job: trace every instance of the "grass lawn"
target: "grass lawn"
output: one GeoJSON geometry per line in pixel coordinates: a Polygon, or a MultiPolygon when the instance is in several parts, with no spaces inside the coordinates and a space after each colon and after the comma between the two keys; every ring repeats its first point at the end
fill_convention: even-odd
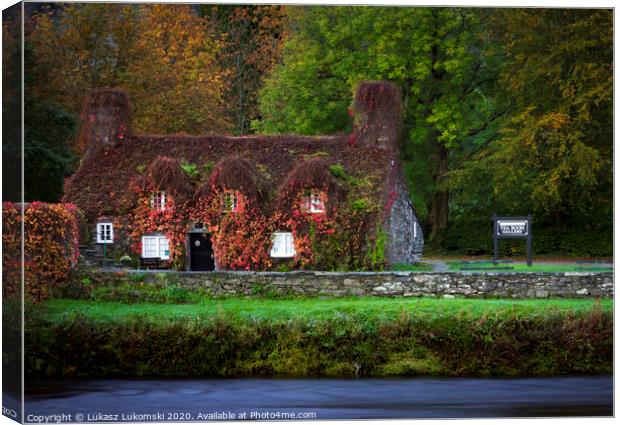
{"type": "MultiPolygon", "coordinates": [[[[336,319],[342,317],[352,316],[383,320],[395,319],[405,312],[418,317],[431,318],[449,315],[469,317],[480,317],[484,315],[496,315],[510,317],[538,316],[544,314],[569,311],[580,312],[591,310],[598,301],[587,299],[546,299],[542,300],[470,299],[401,298],[358,297],[324,299],[308,298],[281,300],[233,298],[216,300],[210,299],[197,304],[154,304],[148,303],[128,304],[113,302],[55,299],[48,300],[43,304],[49,318],[54,321],[80,313],[95,320],[110,322],[126,320],[131,317],[142,316],[154,321],[168,321],[172,319],[197,318],[207,318],[222,314],[233,319],[260,320],[269,319],[275,321],[336,319]]],[[[600,301],[601,309],[609,311],[613,310],[613,300],[605,299],[600,301]]]]}
{"type": "MultiPolygon", "coordinates": [[[[497,272],[586,272],[590,271],[595,272],[610,272],[614,269],[610,267],[604,267],[594,264],[585,264],[582,266],[575,263],[557,264],[537,264],[534,262],[531,267],[521,263],[499,263],[495,267],[491,261],[478,264],[467,264],[457,261],[448,262],[450,271],[469,271],[462,268],[484,268],[484,271],[488,270],[492,272],[495,268],[497,272]],[[504,267],[512,267],[512,269],[501,269],[504,267]]],[[[478,270],[470,270],[473,272],[478,270]]]]}
{"type": "Polygon", "coordinates": [[[422,262],[419,262],[412,265],[402,264],[396,264],[389,267],[384,271],[432,271],[433,268],[431,264],[422,262]]]}

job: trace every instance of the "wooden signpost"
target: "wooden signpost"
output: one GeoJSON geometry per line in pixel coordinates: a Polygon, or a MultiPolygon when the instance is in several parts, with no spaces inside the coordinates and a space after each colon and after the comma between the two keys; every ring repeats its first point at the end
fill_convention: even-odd
{"type": "Polygon", "coordinates": [[[498,261],[498,246],[500,238],[523,238],[527,239],[527,265],[532,266],[532,230],[531,226],[532,220],[532,215],[516,217],[499,217],[493,214],[493,223],[494,261],[498,261]]]}

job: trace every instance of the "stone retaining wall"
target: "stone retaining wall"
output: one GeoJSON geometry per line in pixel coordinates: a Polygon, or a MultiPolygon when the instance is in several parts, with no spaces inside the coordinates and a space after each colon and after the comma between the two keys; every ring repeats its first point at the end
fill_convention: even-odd
{"type": "Polygon", "coordinates": [[[110,272],[96,271],[96,277],[99,282],[114,284],[125,282],[135,282],[175,284],[195,289],[203,288],[214,295],[258,295],[270,293],[315,296],[350,296],[361,295],[388,296],[424,296],[449,298],[460,297],[480,298],[485,297],[529,298],[568,297],[574,298],[595,297],[613,297],[613,273],[468,273],[456,272],[434,273],[406,272],[371,272],[349,273],[325,272],[290,272],[286,273],[268,272],[159,272],[123,271],[110,272]]]}

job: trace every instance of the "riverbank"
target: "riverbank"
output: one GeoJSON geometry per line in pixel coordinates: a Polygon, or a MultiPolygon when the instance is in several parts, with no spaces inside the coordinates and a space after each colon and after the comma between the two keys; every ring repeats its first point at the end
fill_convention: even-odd
{"type": "Polygon", "coordinates": [[[129,304],[72,300],[51,300],[29,311],[26,324],[26,372],[29,377],[123,376],[212,377],[286,376],[291,377],[328,376],[332,377],[437,375],[442,376],[508,376],[612,373],[613,305],[611,300],[468,300],[380,298],[271,300],[240,299],[209,300],[196,304],[129,304]]]}

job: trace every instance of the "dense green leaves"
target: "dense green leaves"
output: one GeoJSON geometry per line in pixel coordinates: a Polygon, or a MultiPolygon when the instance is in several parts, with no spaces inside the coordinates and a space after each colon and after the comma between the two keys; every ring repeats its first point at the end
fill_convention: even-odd
{"type": "Polygon", "coordinates": [[[345,111],[350,94],[359,81],[367,79],[388,79],[397,82],[403,92],[405,108],[405,135],[402,152],[416,207],[423,217],[430,210],[428,218],[435,232],[447,226],[447,198],[444,182],[450,156],[456,156],[488,135],[496,115],[494,103],[483,90],[495,81],[494,57],[485,54],[483,38],[479,36],[484,12],[471,9],[345,7],[331,8],[313,7],[288,9],[292,32],[284,52],[283,64],[274,71],[261,95],[260,104],[264,119],[255,126],[263,132],[299,132],[310,134],[349,130],[351,122],[345,111]]]}
{"type": "Polygon", "coordinates": [[[613,366],[613,316],[605,304],[588,307],[589,302],[546,300],[527,301],[483,300],[413,300],[358,298],[352,300],[280,300],[273,302],[254,299],[211,301],[197,305],[124,304],[108,302],[49,301],[39,310],[28,309],[25,325],[26,343],[25,373],[28,377],[79,376],[192,376],[196,377],[287,376],[291,377],[326,376],[337,377],[402,375],[492,376],[543,375],[585,373],[610,373],[613,366]],[[49,352],[64,354],[50,358],[49,352]]]}
{"type": "Polygon", "coordinates": [[[36,94],[33,85],[34,80],[43,78],[42,74],[45,70],[36,61],[32,47],[29,42],[24,45],[24,65],[30,71],[24,74],[24,144],[23,148],[24,162],[24,197],[25,201],[59,202],[63,194],[64,179],[71,175],[77,163],[78,157],[71,147],[70,142],[75,135],[76,125],[76,117],[70,114],[60,105],[36,94]]]}
{"type": "Polygon", "coordinates": [[[283,52],[283,60],[268,79],[259,99],[263,120],[254,124],[258,130],[269,133],[297,132],[315,134],[350,130],[351,119],[344,113],[352,90],[361,79],[389,79],[398,83],[403,93],[405,109],[402,161],[416,209],[431,230],[430,237],[445,247],[451,244],[440,237],[450,222],[465,225],[484,222],[494,213],[509,215],[535,213],[538,228],[553,225],[566,227],[579,223],[587,228],[610,224],[612,193],[612,12],[607,10],[531,9],[499,9],[495,10],[444,8],[311,7],[289,8],[290,36],[283,52]]]}
{"type": "Polygon", "coordinates": [[[501,123],[502,134],[492,143],[452,172],[452,186],[455,191],[454,200],[466,211],[487,195],[487,206],[512,213],[534,213],[539,219],[538,224],[565,227],[578,224],[589,226],[610,226],[612,210],[612,41],[612,13],[605,10],[529,10],[503,10],[494,14],[490,33],[505,60],[501,73],[501,90],[494,96],[510,110],[501,123]]]}

